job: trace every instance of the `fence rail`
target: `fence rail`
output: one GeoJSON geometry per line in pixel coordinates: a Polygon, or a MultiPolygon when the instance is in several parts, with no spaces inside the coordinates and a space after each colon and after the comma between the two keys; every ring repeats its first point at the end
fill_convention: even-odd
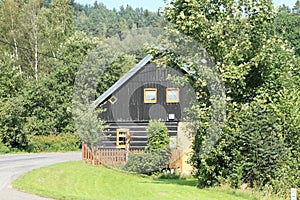
{"type": "MultiPolygon", "coordinates": [[[[125,165],[126,161],[126,154],[141,154],[145,153],[145,151],[141,149],[128,150],[130,151],[126,153],[125,149],[100,149],[98,150],[93,154],[91,150],[87,144],[83,142],[82,145],[82,159],[91,164],[92,164],[94,159],[95,165],[102,165],[110,167],[116,167],[125,165]]],[[[179,168],[182,169],[182,152],[178,150],[172,150],[171,153],[171,157],[169,163],[166,167],[167,168],[171,168],[175,169],[179,168]]]]}

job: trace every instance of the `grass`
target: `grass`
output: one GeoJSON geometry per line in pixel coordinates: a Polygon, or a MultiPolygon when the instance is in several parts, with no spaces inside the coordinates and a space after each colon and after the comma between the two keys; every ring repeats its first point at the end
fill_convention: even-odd
{"type": "Polygon", "coordinates": [[[195,187],[196,183],[195,179],[180,180],[168,179],[157,179],[124,173],[103,167],[97,167],[84,164],[80,162],[68,162],[53,165],[31,171],[27,173],[13,183],[14,187],[23,191],[54,199],[77,200],[133,200],[158,200],[162,199],[167,200],[180,200],[184,199],[195,200],[216,200],[220,199],[233,200],[254,200],[259,199],[249,194],[238,191],[220,190],[218,188],[212,189],[199,189],[195,187]]]}

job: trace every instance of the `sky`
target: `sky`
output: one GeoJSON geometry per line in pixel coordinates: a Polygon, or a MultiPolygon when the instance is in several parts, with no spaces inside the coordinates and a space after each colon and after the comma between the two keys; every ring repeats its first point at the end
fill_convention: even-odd
{"type": "MultiPolygon", "coordinates": [[[[165,0],[97,0],[98,3],[104,3],[109,9],[116,8],[118,9],[121,5],[125,5],[126,6],[127,4],[135,8],[139,7],[137,8],[143,7],[141,8],[147,9],[151,11],[156,11],[161,7],[163,8],[165,4],[164,1],[165,0]]],[[[284,4],[292,8],[297,0],[273,0],[275,7],[284,4]]],[[[83,4],[92,4],[96,1],[94,0],[75,0],[75,2],[83,4]]]]}

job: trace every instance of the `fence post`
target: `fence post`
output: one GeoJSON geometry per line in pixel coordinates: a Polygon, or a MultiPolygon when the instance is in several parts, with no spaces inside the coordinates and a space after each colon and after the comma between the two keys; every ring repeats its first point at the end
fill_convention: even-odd
{"type": "Polygon", "coordinates": [[[83,145],[85,145],[83,141],[82,143],[82,160],[84,160],[85,156],[85,146],[83,145]]]}

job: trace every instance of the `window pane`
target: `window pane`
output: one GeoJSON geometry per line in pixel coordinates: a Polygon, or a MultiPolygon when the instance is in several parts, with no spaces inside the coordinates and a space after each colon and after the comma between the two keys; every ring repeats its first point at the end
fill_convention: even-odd
{"type": "Polygon", "coordinates": [[[156,98],[156,92],[154,91],[146,91],[146,100],[155,100],[156,98]]]}
{"type": "Polygon", "coordinates": [[[166,101],[170,103],[175,103],[179,102],[179,89],[177,88],[167,88],[166,93],[167,91],[167,97],[166,101]]]}
{"type": "Polygon", "coordinates": [[[119,145],[125,145],[125,138],[119,138],[119,145]]]}
{"type": "Polygon", "coordinates": [[[117,136],[116,143],[118,148],[125,148],[126,142],[126,137],[128,133],[128,131],[126,130],[117,130],[117,136]]]}
{"type": "Polygon", "coordinates": [[[147,88],[145,89],[144,90],[144,103],[156,103],[157,99],[157,89],[155,88],[147,88]]]}
{"type": "Polygon", "coordinates": [[[178,100],[178,91],[176,90],[170,90],[168,93],[168,99],[172,101],[178,100]]]}

